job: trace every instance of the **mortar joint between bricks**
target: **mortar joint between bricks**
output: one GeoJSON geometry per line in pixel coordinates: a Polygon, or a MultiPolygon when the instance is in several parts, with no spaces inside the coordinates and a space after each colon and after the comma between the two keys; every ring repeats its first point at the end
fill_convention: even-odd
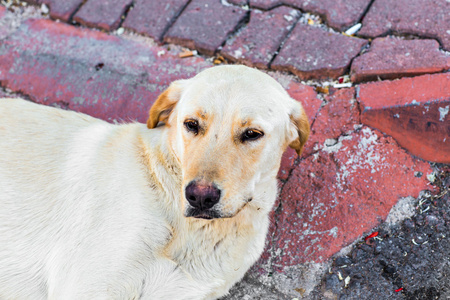
{"type": "Polygon", "coordinates": [[[223,47],[225,46],[226,42],[238,33],[245,25],[249,23],[251,15],[250,16],[251,10],[247,10],[249,11],[246,11],[245,15],[242,19],[235,27],[226,37],[222,43],[215,51],[214,55],[218,54],[223,47]]]}
{"type": "Polygon", "coordinates": [[[120,16],[120,21],[117,27],[117,28],[121,28],[123,23],[128,15],[129,12],[133,9],[135,4],[135,0],[132,0],[125,8],[125,10],[121,17],[120,16]]]}
{"type": "Polygon", "coordinates": [[[272,69],[272,64],[273,62],[276,58],[284,45],[288,39],[299,22],[302,15],[302,12],[298,10],[297,10],[299,13],[296,20],[291,27],[282,40],[279,46],[276,51],[275,51],[273,56],[268,64],[268,69],[272,69]]]}
{"type": "Polygon", "coordinates": [[[74,23],[73,18],[76,14],[81,8],[88,0],[83,0],[78,6],[71,14],[67,21],[68,24],[75,24],[75,21],[74,23]]]}
{"type": "Polygon", "coordinates": [[[270,11],[282,6],[290,7],[298,10],[299,9],[294,7],[294,6],[282,3],[278,4],[274,4],[276,5],[270,7],[266,9],[264,9],[260,7],[252,6],[249,3],[249,8],[258,10],[266,12],[270,11]]]}
{"type": "Polygon", "coordinates": [[[440,50],[444,50],[445,52],[443,45],[437,36],[429,35],[431,36],[424,36],[417,34],[408,33],[400,32],[390,29],[389,30],[375,37],[370,37],[356,34],[356,37],[368,40],[370,39],[369,43],[372,43],[374,39],[381,38],[389,37],[393,38],[397,38],[405,40],[435,40],[439,45],[440,50]]]}
{"type": "Polygon", "coordinates": [[[373,4],[374,4],[375,0],[371,0],[369,4],[367,6],[357,23],[362,23],[363,20],[366,16],[373,4]]]}
{"type": "Polygon", "coordinates": [[[160,37],[158,37],[158,40],[162,42],[164,39],[164,37],[170,29],[174,24],[178,18],[185,10],[190,4],[193,1],[191,0],[190,0],[186,2],[186,3],[180,10],[170,21],[164,29],[160,37]]]}

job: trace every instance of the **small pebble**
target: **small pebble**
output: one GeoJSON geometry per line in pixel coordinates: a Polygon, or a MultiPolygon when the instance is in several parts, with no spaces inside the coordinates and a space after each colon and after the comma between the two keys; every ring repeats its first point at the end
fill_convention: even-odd
{"type": "Polygon", "coordinates": [[[374,249],[374,254],[375,254],[377,255],[382,253],[382,247],[381,245],[377,245],[374,249]]]}
{"type": "Polygon", "coordinates": [[[403,224],[405,228],[410,230],[415,228],[415,226],[414,222],[410,219],[406,219],[403,224]]]}
{"type": "Polygon", "coordinates": [[[439,223],[439,219],[434,215],[427,215],[426,217],[426,221],[429,225],[434,226],[438,224],[439,223]]]}
{"type": "Polygon", "coordinates": [[[49,13],[49,9],[46,4],[42,4],[41,7],[41,11],[43,14],[47,14],[49,13]]]}
{"type": "Polygon", "coordinates": [[[391,265],[388,265],[384,268],[384,272],[389,274],[393,274],[397,271],[395,267],[391,265]]]}

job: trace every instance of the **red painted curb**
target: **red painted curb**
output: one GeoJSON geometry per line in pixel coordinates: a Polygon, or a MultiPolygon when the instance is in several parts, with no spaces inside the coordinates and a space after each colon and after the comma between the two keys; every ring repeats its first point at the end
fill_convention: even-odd
{"type": "Polygon", "coordinates": [[[359,86],[358,100],[361,104],[362,111],[361,116],[362,123],[378,129],[395,138],[399,144],[415,155],[430,161],[445,163],[450,163],[450,73],[427,75],[393,81],[387,81],[364,84],[359,86]]]}

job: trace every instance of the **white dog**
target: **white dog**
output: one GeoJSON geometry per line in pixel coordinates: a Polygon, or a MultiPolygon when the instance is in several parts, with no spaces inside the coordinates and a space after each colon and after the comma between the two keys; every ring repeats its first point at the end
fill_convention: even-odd
{"type": "Polygon", "coordinates": [[[209,69],[191,79],[176,81],[159,97],[151,109],[147,126],[140,124],[114,125],[82,114],[39,105],[19,99],[0,99],[0,299],[214,299],[226,294],[232,285],[241,279],[262,252],[268,227],[268,216],[277,195],[276,177],[283,151],[288,145],[300,153],[309,134],[308,120],[301,105],[292,99],[273,78],[257,70],[242,66],[222,66],[209,69]]]}

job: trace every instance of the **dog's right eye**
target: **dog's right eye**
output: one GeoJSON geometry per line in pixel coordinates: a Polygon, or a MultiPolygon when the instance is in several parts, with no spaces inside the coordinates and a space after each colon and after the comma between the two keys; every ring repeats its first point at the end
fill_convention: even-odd
{"type": "Polygon", "coordinates": [[[261,138],[264,134],[263,132],[255,129],[248,129],[242,134],[241,138],[242,142],[257,140],[257,139],[261,138]]]}
{"type": "Polygon", "coordinates": [[[199,126],[198,121],[194,120],[186,120],[184,123],[184,125],[188,131],[195,133],[193,134],[198,134],[199,128],[199,126]]]}

